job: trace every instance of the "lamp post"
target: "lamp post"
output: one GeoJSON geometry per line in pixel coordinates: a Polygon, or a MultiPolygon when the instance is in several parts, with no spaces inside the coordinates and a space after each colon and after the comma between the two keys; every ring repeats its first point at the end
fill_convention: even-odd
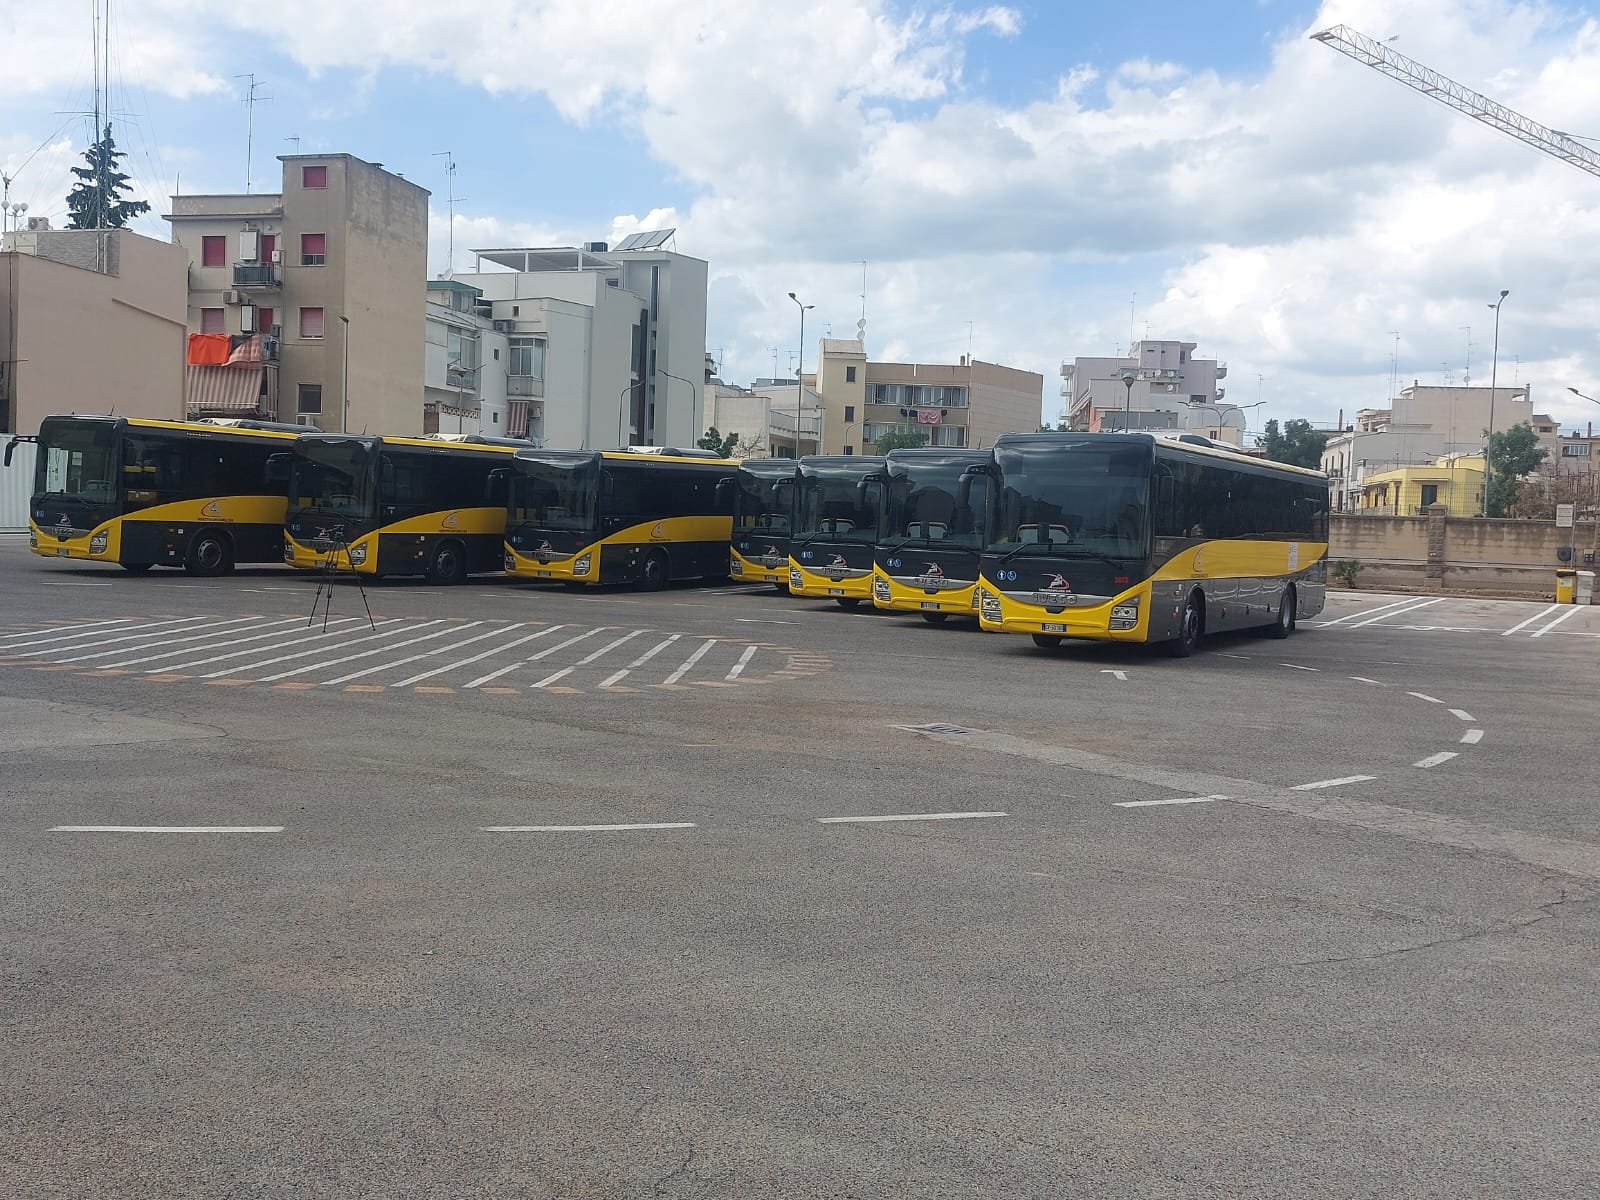
{"type": "MultiPolygon", "coordinates": [[[[801,409],[803,398],[803,361],[805,313],[815,306],[805,304],[799,300],[795,292],[790,291],[787,296],[799,307],[800,324],[799,339],[799,352],[796,371],[797,378],[796,425],[795,434],[795,457],[797,461],[800,457],[800,439],[801,409]]],[[[819,453],[821,449],[819,437],[819,453]]]]}
{"type": "Polygon", "coordinates": [[[1119,370],[1118,377],[1125,385],[1125,397],[1124,420],[1122,427],[1122,432],[1127,432],[1129,427],[1131,404],[1131,389],[1138,375],[1137,369],[1130,367],[1124,367],[1119,370]]]}
{"type": "Polygon", "coordinates": [[[341,313],[338,318],[342,325],[342,344],[343,358],[341,395],[342,407],[341,432],[349,433],[349,318],[341,313]]]}
{"type": "Polygon", "coordinates": [[[1567,390],[1573,394],[1592,403],[1600,404],[1600,400],[1586,394],[1574,387],[1569,386],[1567,390]]]}
{"type": "Polygon", "coordinates": [[[694,411],[696,398],[695,384],[690,380],[659,368],[657,373],[669,379],[685,383],[691,390],[691,407],[690,415],[691,434],[695,421],[694,411]]]}
{"type": "Polygon", "coordinates": [[[631,382],[619,394],[619,429],[618,442],[619,448],[626,447],[629,443],[624,432],[624,426],[625,418],[628,414],[628,409],[623,406],[624,399],[629,397],[638,384],[631,382]]]}
{"type": "Polygon", "coordinates": [[[1487,517],[1489,513],[1490,486],[1492,475],[1490,457],[1494,427],[1494,408],[1497,379],[1498,335],[1501,307],[1509,293],[1508,289],[1501,289],[1498,301],[1487,306],[1495,312],[1494,339],[1491,376],[1491,392],[1489,400],[1489,419],[1485,447],[1484,492],[1482,510],[1482,515],[1487,517]]]}

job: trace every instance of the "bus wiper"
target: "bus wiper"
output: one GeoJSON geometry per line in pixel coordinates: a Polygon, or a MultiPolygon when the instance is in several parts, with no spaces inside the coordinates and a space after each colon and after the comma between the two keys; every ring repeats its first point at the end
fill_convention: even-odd
{"type": "Polygon", "coordinates": [[[1124,568],[1128,566],[1128,561],[1126,557],[1120,559],[1098,552],[1084,552],[1074,553],[1069,550],[1063,555],[1068,558],[1081,559],[1093,559],[1116,568],[1124,568]]]}
{"type": "Polygon", "coordinates": [[[1003,563],[1010,560],[1028,548],[1041,546],[1049,549],[1053,543],[1049,541],[1040,541],[1038,542],[1022,542],[999,558],[998,562],[1003,563]]]}
{"type": "Polygon", "coordinates": [[[914,541],[925,540],[913,535],[902,539],[892,544],[881,544],[879,548],[884,552],[889,553],[897,552],[914,541]]]}

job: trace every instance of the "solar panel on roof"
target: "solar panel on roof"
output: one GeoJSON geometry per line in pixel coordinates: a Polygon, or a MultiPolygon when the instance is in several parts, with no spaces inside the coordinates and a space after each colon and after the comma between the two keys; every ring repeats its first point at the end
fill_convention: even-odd
{"type": "Polygon", "coordinates": [[[627,236],[615,246],[615,250],[620,251],[655,249],[661,247],[676,234],[675,227],[659,230],[638,232],[627,236]]]}

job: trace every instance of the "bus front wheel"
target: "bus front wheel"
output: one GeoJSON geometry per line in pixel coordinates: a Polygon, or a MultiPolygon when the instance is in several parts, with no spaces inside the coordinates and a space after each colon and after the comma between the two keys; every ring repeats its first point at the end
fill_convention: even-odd
{"type": "Polygon", "coordinates": [[[669,571],[669,562],[665,551],[656,549],[649,552],[644,562],[640,585],[645,590],[654,591],[662,589],[666,585],[669,571]]]}
{"type": "Polygon", "coordinates": [[[429,583],[443,585],[454,585],[463,582],[467,576],[465,552],[461,544],[454,541],[444,541],[437,545],[430,559],[426,574],[426,578],[429,583]]]}
{"type": "Polygon", "coordinates": [[[185,562],[185,568],[189,574],[199,577],[214,577],[222,575],[231,569],[232,563],[231,549],[225,535],[216,530],[204,530],[194,538],[185,562]]]}
{"type": "Polygon", "coordinates": [[[1177,637],[1166,644],[1168,653],[1173,657],[1190,657],[1201,647],[1204,634],[1204,602],[1200,591],[1194,591],[1188,597],[1181,615],[1177,637]]]}
{"type": "Polygon", "coordinates": [[[1296,629],[1297,601],[1296,591],[1293,585],[1288,585],[1281,598],[1277,617],[1273,624],[1267,627],[1267,635],[1274,639],[1285,639],[1296,629]]]}

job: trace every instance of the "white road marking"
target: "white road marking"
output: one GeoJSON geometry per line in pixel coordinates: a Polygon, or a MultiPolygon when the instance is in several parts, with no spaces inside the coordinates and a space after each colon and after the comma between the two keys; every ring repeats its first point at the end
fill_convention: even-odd
{"type": "MultiPolygon", "coordinates": [[[[406,687],[461,667],[477,662],[501,652],[510,650],[564,627],[557,625],[519,638],[503,646],[497,646],[469,657],[398,681],[394,687],[406,687]]],[[[509,633],[525,625],[521,621],[496,631],[509,633]]]]}
{"type": "MultiPolygon", "coordinates": [[[[393,661],[383,663],[322,682],[321,686],[332,686],[406,665],[443,652],[479,642],[502,632],[498,627],[471,638],[451,643],[393,661]]],[[[464,623],[455,627],[454,631],[464,632],[484,624],[481,620],[464,623]]]]}
{"type": "Polygon", "coordinates": [[[570,674],[577,669],[602,657],[613,649],[648,631],[640,629],[636,629],[614,640],[575,663],[544,678],[531,685],[534,688],[542,688],[570,674]]]}
{"type": "Polygon", "coordinates": [[[1374,780],[1375,777],[1363,775],[1345,777],[1313,782],[1294,786],[1291,790],[1315,790],[1343,786],[1349,784],[1374,780]]]}
{"type": "Polygon", "coordinates": [[[50,828],[49,832],[129,833],[223,834],[244,833],[281,833],[284,826],[146,826],[102,825],[64,825],[50,828]]]}
{"type": "Polygon", "coordinates": [[[1416,768],[1432,768],[1459,756],[1457,752],[1442,752],[1427,757],[1413,764],[1416,768]]]}
{"type": "MultiPolygon", "coordinates": [[[[41,639],[31,643],[21,643],[20,645],[42,645],[56,642],[85,640],[85,644],[97,644],[104,645],[136,639],[132,636],[136,631],[154,629],[169,629],[205,619],[201,617],[187,617],[166,619],[138,625],[126,625],[101,632],[130,635],[125,637],[110,638],[96,643],[92,640],[99,634],[85,636],[76,633],[41,639]]],[[[52,650],[34,651],[16,657],[33,657],[65,650],[74,650],[80,647],[68,646],[52,650]]]]}
{"type": "Polygon", "coordinates": [[[1459,740],[1461,744],[1478,744],[1482,739],[1484,735],[1484,730],[1479,728],[1468,729],[1459,740]]]}
{"type": "Polygon", "coordinates": [[[1571,606],[1569,610],[1532,634],[1532,638],[1539,638],[1550,632],[1565,621],[1577,615],[1582,609],[1577,606],[1571,606]]]}
{"type": "Polygon", "coordinates": [[[1430,695],[1413,691],[1406,694],[1410,696],[1434,704],[1442,704],[1443,701],[1430,695]]]}
{"type": "Polygon", "coordinates": [[[1321,669],[1294,664],[1286,663],[1280,663],[1279,665],[1286,668],[1298,670],[1306,672],[1319,673],[1321,669]]]}
{"type": "MultiPolygon", "coordinates": [[[[259,621],[258,617],[251,616],[218,622],[208,626],[187,626],[183,631],[187,636],[148,640],[136,647],[121,647],[117,649],[55,660],[64,664],[114,656],[125,653],[130,649],[141,651],[157,647],[203,641],[241,631],[235,628],[240,625],[259,621]],[[208,632],[195,633],[198,628],[208,632]]],[[[297,622],[300,618],[287,618],[267,624],[275,626],[297,622]]],[[[168,652],[167,657],[187,653],[197,647],[189,647],[182,650],[168,652]]]]}
{"type": "Polygon", "coordinates": [[[695,828],[695,823],[685,822],[591,825],[539,825],[484,827],[478,827],[481,832],[512,833],[549,832],[599,832],[678,829],[695,828]]]}
{"type": "Polygon", "coordinates": [[[1358,610],[1336,619],[1319,623],[1323,628],[1336,626],[1359,617],[1375,614],[1385,614],[1389,610],[1402,608],[1415,602],[1415,597],[1406,597],[1401,599],[1389,602],[1374,609],[1358,610]]]}
{"type": "Polygon", "coordinates": [[[672,634],[621,670],[601,682],[598,686],[603,687],[611,687],[624,678],[633,670],[643,665],[661,651],[679,639],[683,635],[677,634],[672,634]]]}
{"type": "Polygon", "coordinates": [[[1111,674],[1119,681],[1127,681],[1127,676],[1126,671],[1114,669],[1101,669],[1100,673],[1111,674]]]}
{"type": "Polygon", "coordinates": [[[1474,719],[1471,715],[1463,710],[1457,709],[1450,709],[1451,714],[1463,722],[1471,723],[1474,719]]]}
{"type": "MultiPolygon", "coordinates": [[[[447,625],[433,633],[421,635],[330,660],[321,660],[285,671],[262,677],[260,682],[276,682],[282,679],[382,653],[409,645],[448,635],[454,627],[447,625]]],[[[345,645],[354,645],[373,640],[385,638],[391,633],[407,633],[409,629],[404,628],[353,640],[345,645]]],[[[268,662],[285,661],[323,653],[324,647],[316,650],[287,656],[268,662]]],[[[412,629],[424,629],[437,625],[446,625],[444,621],[436,620],[409,627],[412,629]]],[[[206,679],[228,674],[233,668],[229,668],[199,677],[206,679]]],[[[251,664],[249,670],[255,670],[269,663],[251,664]]]]}
{"type": "Polygon", "coordinates": [[[1347,627],[1351,629],[1359,628],[1381,622],[1389,617],[1396,616],[1409,615],[1419,610],[1441,602],[1447,597],[1438,597],[1386,612],[1382,612],[1347,627]]]}
{"type": "Polygon", "coordinates": [[[70,581],[44,581],[42,586],[87,587],[108,587],[113,586],[108,582],[70,581]]]}
{"type": "MultiPolygon", "coordinates": [[[[230,659],[247,658],[266,650],[271,651],[287,646],[297,646],[342,636],[349,630],[340,628],[332,628],[327,631],[296,638],[286,642],[280,641],[270,647],[255,647],[184,663],[158,668],[146,673],[174,673],[230,659]]],[[[208,650],[225,646],[240,645],[280,637],[279,633],[276,631],[214,644],[208,650]]],[[[175,656],[169,653],[107,665],[112,668],[127,666],[175,656]]],[[[346,626],[360,618],[336,618],[329,623],[333,626],[346,626]]],[[[376,623],[381,626],[395,624],[398,619],[387,619],[376,623]]]]}
{"type": "Polygon", "coordinates": [[[817,818],[818,823],[873,823],[966,819],[1008,816],[1006,812],[950,812],[946,813],[832,817],[817,818]]]}
{"type": "Polygon", "coordinates": [[[1122,802],[1117,802],[1114,806],[1132,808],[1143,807],[1198,804],[1230,799],[1223,795],[1209,795],[1211,796],[1122,802]]]}
{"type": "Polygon", "coordinates": [[[1377,680],[1366,677],[1351,676],[1351,680],[1377,686],[1384,687],[1389,686],[1377,680]]]}
{"type": "Polygon", "coordinates": [[[1501,636],[1509,636],[1518,632],[1542,618],[1562,607],[1558,604],[1552,604],[1539,612],[1529,617],[1503,632],[1501,636]]]}
{"type": "Polygon", "coordinates": [[[1214,656],[1217,657],[1233,659],[1244,661],[1250,661],[1250,656],[1219,653],[1214,656]]]}
{"type": "MultiPolygon", "coordinates": [[[[515,662],[463,685],[467,689],[474,689],[485,683],[501,677],[526,664],[539,661],[567,647],[605,630],[608,627],[601,627],[575,636],[539,652],[519,662],[515,662]]],[[[564,625],[557,625],[544,632],[552,633],[569,627],[564,625]]]]}
{"type": "Polygon", "coordinates": [[[699,648],[664,681],[668,685],[676,683],[693,668],[696,663],[717,643],[718,639],[710,639],[699,648]]]}
{"type": "Polygon", "coordinates": [[[760,648],[755,645],[750,645],[744,652],[736,664],[726,675],[725,679],[731,681],[737,679],[760,648]]]}
{"type": "Polygon", "coordinates": [[[746,618],[735,618],[735,623],[753,623],[783,625],[796,625],[800,623],[796,621],[778,620],[769,620],[746,618]]]}
{"type": "Polygon", "coordinates": [[[61,636],[47,640],[66,640],[79,633],[99,627],[125,625],[131,618],[118,618],[96,621],[74,626],[54,626],[45,629],[7,635],[0,638],[0,651],[10,649],[4,643],[35,644],[44,639],[43,635],[55,634],[61,636]]]}

